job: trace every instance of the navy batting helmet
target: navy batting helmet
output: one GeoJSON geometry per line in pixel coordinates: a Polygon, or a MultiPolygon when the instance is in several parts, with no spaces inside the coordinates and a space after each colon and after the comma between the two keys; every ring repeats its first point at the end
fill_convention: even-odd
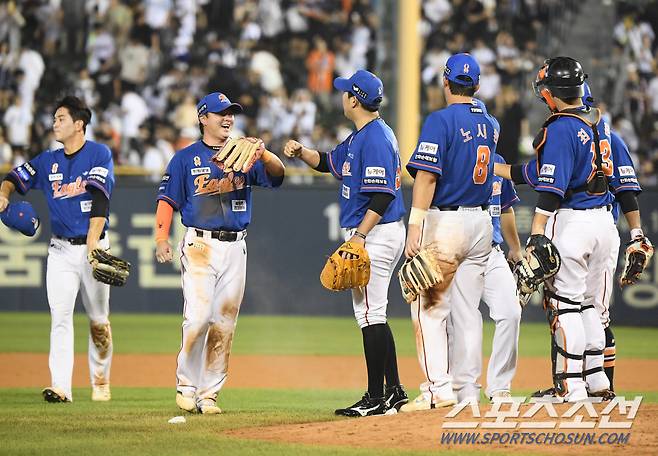
{"type": "Polygon", "coordinates": [[[583,86],[587,76],[584,72],[579,62],[572,58],[561,56],[545,60],[544,64],[538,73],[536,79],[533,84],[533,88],[536,96],[546,102],[552,112],[557,110],[554,100],[554,98],[566,99],[581,98],[584,94],[584,90],[583,86]]]}

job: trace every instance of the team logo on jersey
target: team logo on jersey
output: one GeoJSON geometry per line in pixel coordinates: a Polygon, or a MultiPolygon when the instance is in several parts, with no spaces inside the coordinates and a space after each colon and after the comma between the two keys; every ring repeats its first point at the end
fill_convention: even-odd
{"type": "Polygon", "coordinates": [[[421,142],[418,147],[418,152],[420,153],[436,155],[438,151],[438,144],[434,143],[425,142],[421,142]]]}
{"type": "Polygon", "coordinates": [[[195,191],[194,196],[205,195],[214,195],[227,193],[243,189],[246,185],[246,180],[244,175],[237,175],[234,173],[230,173],[223,177],[210,179],[209,174],[203,174],[198,176],[194,179],[195,191]]]}
{"type": "Polygon", "coordinates": [[[61,180],[53,182],[51,186],[53,191],[53,199],[66,199],[80,195],[86,192],[86,187],[87,181],[83,180],[79,175],[74,182],[66,183],[62,184],[61,180]]]}
{"type": "Polygon", "coordinates": [[[365,174],[366,177],[378,177],[383,178],[387,175],[386,174],[385,168],[381,167],[366,167],[365,174]]]}
{"type": "Polygon", "coordinates": [[[604,132],[606,136],[610,136],[610,127],[608,123],[604,122],[604,132]]]}
{"type": "Polygon", "coordinates": [[[196,175],[205,174],[210,174],[211,172],[210,167],[202,167],[198,168],[192,168],[191,171],[191,175],[196,176],[196,175]]]}
{"type": "Polygon", "coordinates": [[[58,163],[53,163],[51,169],[51,173],[57,173],[58,167],[58,163]]]}
{"type": "Polygon", "coordinates": [[[196,167],[199,167],[201,164],[201,160],[199,156],[195,156],[193,160],[196,167]]]}
{"type": "Polygon", "coordinates": [[[590,137],[587,133],[582,127],[578,132],[577,135],[582,144],[585,144],[590,141],[590,137]]]}
{"type": "Polygon", "coordinates": [[[540,170],[540,174],[545,175],[553,176],[555,171],[555,165],[551,164],[543,164],[540,170]]]}
{"type": "Polygon", "coordinates": [[[246,212],[247,208],[247,205],[246,200],[232,200],[231,203],[233,212],[246,212]]]}
{"type": "Polygon", "coordinates": [[[50,182],[56,181],[63,180],[63,175],[62,173],[58,173],[56,174],[49,174],[49,176],[48,177],[50,182]]]}
{"type": "Polygon", "coordinates": [[[492,196],[496,196],[501,194],[502,185],[500,181],[494,181],[493,183],[492,192],[492,196]]]}
{"type": "Polygon", "coordinates": [[[341,175],[345,177],[346,176],[351,176],[351,172],[350,170],[351,166],[351,162],[346,161],[343,163],[341,175]]]}
{"type": "Polygon", "coordinates": [[[618,168],[619,176],[635,176],[635,172],[632,166],[619,166],[618,168]]]}
{"type": "Polygon", "coordinates": [[[349,199],[350,197],[350,188],[347,186],[343,184],[342,187],[342,195],[345,199],[349,199]]]}

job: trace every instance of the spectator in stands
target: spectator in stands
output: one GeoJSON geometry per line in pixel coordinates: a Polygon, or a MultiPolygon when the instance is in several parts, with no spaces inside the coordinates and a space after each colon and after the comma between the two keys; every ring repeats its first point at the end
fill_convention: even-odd
{"type": "Polygon", "coordinates": [[[30,130],[33,120],[31,109],[26,109],[20,95],[15,95],[13,104],[4,112],[3,121],[7,134],[7,138],[14,152],[23,150],[29,145],[30,139],[30,130]]]}
{"type": "Polygon", "coordinates": [[[314,39],[314,46],[307,58],[306,63],[306,67],[308,71],[308,88],[312,93],[318,97],[323,107],[330,104],[329,96],[332,90],[332,86],[335,62],[335,57],[332,51],[328,49],[326,41],[317,35],[314,39]]]}

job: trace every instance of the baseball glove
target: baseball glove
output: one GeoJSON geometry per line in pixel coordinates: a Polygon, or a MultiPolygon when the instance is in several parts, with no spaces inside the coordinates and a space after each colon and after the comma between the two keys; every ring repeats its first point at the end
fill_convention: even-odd
{"type": "Polygon", "coordinates": [[[620,278],[620,286],[623,287],[627,285],[634,284],[638,281],[640,276],[649,263],[654,253],[654,249],[648,238],[643,236],[639,238],[635,239],[628,243],[625,253],[625,266],[622,274],[620,278]]]}
{"type": "Polygon", "coordinates": [[[221,150],[220,150],[212,157],[212,161],[218,165],[223,164],[222,166],[225,172],[240,172],[247,173],[258,159],[261,157],[265,150],[263,141],[258,138],[248,137],[230,138],[221,150]]]}
{"type": "Polygon", "coordinates": [[[365,248],[361,245],[348,242],[345,242],[329,257],[320,275],[320,280],[323,286],[328,289],[334,291],[339,291],[366,286],[370,278],[370,261],[369,256],[365,248]]]}
{"type": "Polygon", "coordinates": [[[523,305],[528,302],[531,294],[538,290],[539,286],[547,280],[554,276],[559,271],[561,264],[561,258],[557,249],[553,243],[544,235],[537,234],[530,236],[526,245],[527,257],[516,264],[514,270],[514,275],[516,279],[519,298],[523,305]]]}
{"type": "Polygon", "coordinates": [[[398,273],[398,277],[404,298],[407,303],[413,302],[421,292],[443,282],[444,278],[440,268],[434,260],[434,255],[426,249],[422,249],[419,253],[412,258],[405,260],[398,273]]]}
{"type": "Polygon", "coordinates": [[[130,272],[131,265],[126,261],[112,255],[108,251],[98,248],[88,254],[88,260],[91,264],[93,277],[98,281],[109,285],[118,286],[123,286],[126,282],[130,272]]]}

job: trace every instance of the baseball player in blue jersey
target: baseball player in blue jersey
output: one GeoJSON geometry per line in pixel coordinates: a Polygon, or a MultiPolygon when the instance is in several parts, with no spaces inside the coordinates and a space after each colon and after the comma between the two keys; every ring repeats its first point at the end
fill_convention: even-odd
{"type": "Polygon", "coordinates": [[[493,158],[499,133],[496,120],[481,107],[474,105],[472,97],[479,87],[480,70],[477,61],[469,54],[455,54],[448,59],[444,73],[443,86],[448,107],[430,114],[423,125],[417,147],[406,167],[414,178],[413,195],[405,253],[408,258],[415,256],[423,248],[432,247],[440,252],[438,260],[444,280],[420,295],[411,305],[412,320],[415,331],[419,362],[426,379],[420,387],[420,395],[413,401],[402,407],[400,411],[412,411],[452,405],[456,402],[453,387],[460,397],[479,399],[479,385],[473,375],[461,377],[455,385],[448,371],[447,317],[451,316],[455,336],[454,347],[465,360],[481,359],[482,321],[478,306],[484,290],[484,274],[492,246],[492,222],[487,210],[493,187],[493,158]]]}
{"type": "Polygon", "coordinates": [[[49,363],[52,385],[42,391],[47,402],[72,402],[72,380],[74,356],[73,315],[76,297],[80,291],[83,304],[90,320],[89,363],[92,388],[92,401],[110,401],[110,369],[112,357],[112,337],[109,319],[109,286],[94,280],[87,254],[97,248],[109,249],[109,242],[106,235],[108,224],[109,202],[114,184],[112,154],[107,146],[85,139],[85,130],[91,118],[91,112],[79,98],[68,96],[58,103],[54,116],[53,129],[55,139],[63,144],[64,148],[44,151],[29,161],[13,169],[5,178],[0,188],[0,213],[6,209],[9,197],[15,190],[22,195],[34,188],[44,192],[48,205],[52,232],[47,263],[47,292],[52,321],[51,327],[49,363]]]}
{"type": "Polygon", "coordinates": [[[409,400],[399,381],[394,339],[387,320],[388,289],[393,271],[403,252],[405,233],[402,218],[405,212],[401,187],[401,166],[397,141],[392,130],[379,116],[378,109],[383,97],[383,83],[374,74],[361,69],[349,78],[337,78],[333,85],[343,93],[342,100],[344,115],[354,123],[356,130],[343,142],[327,154],[312,150],[293,140],[288,141],[283,151],[289,157],[299,157],[309,166],[321,172],[329,172],[340,181],[340,224],[346,231],[346,241],[366,246],[371,262],[371,274],[368,286],[351,290],[356,321],[362,332],[368,379],[368,390],[361,400],[346,408],[336,410],[335,414],[347,416],[363,416],[393,413],[409,400]]]}
{"type": "Polygon", "coordinates": [[[156,258],[161,263],[171,261],[173,256],[172,248],[168,240],[173,211],[179,211],[187,231],[179,247],[184,303],[181,347],[177,360],[177,386],[176,403],[182,410],[207,414],[222,413],[216,403],[218,394],[227,379],[230,350],[245,287],[247,253],[245,240],[252,210],[252,186],[274,188],[282,185],[285,170],[281,160],[267,150],[248,172],[225,172],[222,164],[216,165],[211,159],[229,139],[234,123],[234,115],[243,111],[241,106],[220,93],[210,93],[197,104],[202,139],[177,152],[169,163],[160,185],[157,198],[158,204],[156,216],[156,258]]]}
{"type": "MultiPolygon", "coordinates": [[[[534,189],[540,193],[528,245],[545,236],[550,239],[561,254],[562,264],[556,275],[545,283],[545,304],[552,334],[552,348],[556,353],[552,368],[555,393],[571,402],[582,400],[589,395],[609,399],[615,396],[603,369],[603,350],[605,346],[605,333],[594,304],[601,294],[601,279],[609,269],[611,254],[610,246],[617,242],[617,233],[611,211],[615,197],[609,190],[609,184],[615,180],[615,167],[609,126],[602,121],[598,109],[584,106],[581,101],[586,77],[579,62],[567,57],[558,57],[547,60],[539,71],[534,86],[536,95],[543,100],[554,114],[546,121],[534,144],[537,154],[537,184],[534,189]]],[[[618,192],[617,199],[631,229],[631,239],[644,239],[635,191],[618,192]]]]}
{"type": "MultiPolygon", "coordinates": [[[[588,277],[588,289],[593,291],[583,303],[583,307],[593,305],[599,316],[605,332],[604,371],[610,382],[610,389],[614,391],[613,383],[616,354],[616,345],[614,335],[610,326],[609,308],[619,252],[620,240],[616,227],[609,245],[610,251],[608,259],[602,275],[597,276],[593,274],[588,277]]],[[[615,201],[612,208],[612,215],[615,226],[619,217],[620,205],[619,199],[629,198],[624,192],[630,192],[634,195],[638,195],[642,190],[638,182],[628,148],[619,135],[610,130],[613,169],[613,173],[609,180],[610,191],[615,195],[615,201]]],[[[495,173],[514,180],[517,184],[527,184],[534,188],[539,184],[536,159],[522,165],[505,166],[495,165],[495,173]]],[[[583,83],[584,93],[582,100],[583,105],[591,108],[595,106],[588,83],[583,83]]],[[[538,391],[539,395],[552,394],[553,388],[538,391]]],[[[552,357],[555,358],[556,351],[552,350],[552,357]]],[[[604,124],[604,131],[610,129],[604,124]]]]}

